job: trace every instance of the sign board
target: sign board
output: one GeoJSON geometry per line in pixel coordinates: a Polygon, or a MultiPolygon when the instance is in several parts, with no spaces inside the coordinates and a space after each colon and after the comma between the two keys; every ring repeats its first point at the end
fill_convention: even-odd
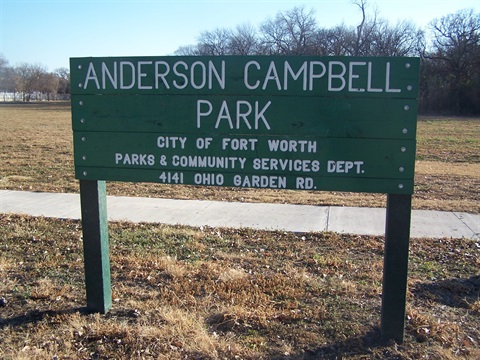
{"type": "Polygon", "coordinates": [[[116,57],[71,59],[72,124],[74,133],[75,175],[80,181],[87,303],[87,309],[106,313],[112,305],[111,299],[105,180],[280,189],[323,190],[387,193],[387,208],[382,305],[382,338],[403,341],[406,297],[411,201],[413,190],[419,63],[418,58],[292,57],[231,56],[227,57],[116,57]]]}
{"type": "Polygon", "coordinates": [[[419,60],[415,58],[295,57],[230,56],[226,57],[141,57],[71,58],[72,107],[76,178],[83,180],[143,181],[160,183],[282,189],[322,190],[411,194],[413,189],[419,60]]]}

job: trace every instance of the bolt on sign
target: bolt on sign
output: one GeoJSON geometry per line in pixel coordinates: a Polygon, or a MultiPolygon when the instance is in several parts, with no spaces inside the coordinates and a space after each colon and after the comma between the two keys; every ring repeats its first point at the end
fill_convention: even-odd
{"type": "Polygon", "coordinates": [[[381,328],[383,338],[403,341],[405,313],[411,204],[413,190],[419,66],[419,58],[301,57],[230,56],[226,57],[116,57],[71,59],[72,122],[74,137],[75,175],[80,182],[87,303],[87,309],[105,313],[112,306],[111,298],[105,180],[277,189],[322,190],[387,193],[387,200],[381,328]]]}
{"type": "Polygon", "coordinates": [[[419,61],[414,58],[293,57],[135,57],[71,58],[72,100],[76,179],[85,180],[143,181],[171,184],[207,185],[238,187],[412,194],[413,190],[419,61]]]}

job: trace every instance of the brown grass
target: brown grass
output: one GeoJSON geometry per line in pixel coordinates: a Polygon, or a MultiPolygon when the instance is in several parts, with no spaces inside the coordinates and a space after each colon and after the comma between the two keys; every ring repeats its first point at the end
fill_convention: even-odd
{"type": "MultiPolygon", "coordinates": [[[[15,359],[364,359],[478,359],[480,344],[479,318],[480,314],[480,246],[478,242],[455,239],[411,239],[405,344],[381,343],[379,331],[384,238],[323,233],[300,234],[246,230],[176,227],[153,224],[112,223],[109,227],[114,308],[105,316],[85,313],[81,222],[0,214],[0,358],[15,359]]],[[[65,103],[0,104],[0,189],[77,192],[79,187],[73,176],[72,148],[69,105],[65,103]]],[[[414,204],[416,208],[463,211],[480,213],[479,119],[425,119],[418,123],[418,155],[414,204]]],[[[384,206],[385,196],[366,194],[251,190],[146,184],[108,183],[109,194],[245,201],[280,202],[323,205],[384,206]]]]}
{"type": "Polygon", "coordinates": [[[174,227],[155,224],[133,224],[121,222],[110,224],[113,308],[106,316],[85,313],[81,232],[80,222],[8,215],[0,215],[0,269],[3,275],[0,284],[0,358],[11,359],[151,359],[413,359],[421,358],[444,359],[475,359],[479,357],[480,331],[478,325],[480,250],[478,243],[457,239],[412,239],[405,343],[401,345],[381,342],[379,333],[383,252],[383,238],[322,233],[297,234],[280,232],[203,228],[174,227]]]}
{"type": "MultiPolygon", "coordinates": [[[[78,192],[78,182],[74,178],[70,103],[33,103],[31,104],[0,104],[0,188],[5,189],[56,192],[78,192]]],[[[480,213],[480,120],[475,118],[427,118],[420,118],[418,125],[417,161],[413,205],[415,209],[429,209],[480,213]]],[[[296,204],[385,207],[385,196],[380,194],[296,191],[280,190],[240,189],[209,187],[182,186],[141,183],[135,184],[129,183],[109,182],[107,187],[109,194],[116,195],[251,202],[288,203],[296,204]]]]}

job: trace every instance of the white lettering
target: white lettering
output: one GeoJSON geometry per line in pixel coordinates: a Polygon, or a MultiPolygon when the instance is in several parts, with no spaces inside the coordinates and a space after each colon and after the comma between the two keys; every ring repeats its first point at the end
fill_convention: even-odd
{"type": "Polygon", "coordinates": [[[268,71],[263,84],[262,88],[264,91],[267,87],[268,83],[270,80],[274,80],[276,83],[278,91],[279,90],[281,90],[281,85],[280,81],[275,65],[274,61],[271,61],[268,71]]]}
{"type": "Polygon", "coordinates": [[[153,89],[152,88],[152,86],[148,85],[142,85],[142,78],[147,77],[147,73],[142,72],[142,66],[145,65],[150,65],[153,63],[150,61],[139,61],[137,65],[138,65],[137,72],[138,70],[138,89],[143,90],[153,89]]]}
{"type": "Polygon", "coordinates": [[[155,89],[159,89],[159,78],[161,79],[166,89],[170,89],[170,87],[165,77],[170,71],[170,67],[168,63],[164,61],[159,61],[155,62],[155,89]],[[161,65],[165,67],[165,71],[162,73],[160,73],[159,68],[160,64],[161,65]]]}
{"type": "Polygon", "coordinates": [[[297,140],[287,140],[269,139],[268,142],[269,150],[274,152],[278,151],[285,152],[300,152],[317,153],[317,141],[297,140]]]}
{"type": "Polygon", "coordinates": [[[211,114],[213,110],[213,106],[212,105],[209,101],[205,100],[197,100],[197,128],[200,128],[201,126],[201,117],[205,117],[210,115],[211,114]],[[203,105],[207,105],[208,110],[206,112],[202,112],[201,108],[202,106],[203,105]]]}
{"type": "Polygon", "coordinates": [[[353,79],[358,79],[360,76],[358,74],[354,74],[354,66],[362,66],[366,65],[366,62],[350,62],[349,65],[349,83],[348,88],[349,92],[363,92],[366,90],[362,88],[354,88],[353,85],[353,79]]]}
{"type": "Polygon", "coordinates": [[[215,125],[215,129],[218,129],[221,120],[223,119],[227,120],[230,126],[230,129],[234,129],[232,121],[228,108],[227,102],[224,100],[222,103],[217,120],[215,125]]]}
{"type": "Polygon", "coordinates": [[[341,91],[345,88],[346,84],[346,80],[345,80],[344,76],[346,72],[346,67],[342,62],[338,61],[330,61],[329,64],[328,88],[328,91],[341,91]],[[333,68],[336,64],[338,67],[339,65],[342,70],[340,74],[334,74],[333,72],[333,68]],[[341,85],[337,87],[333,87],[333,79],[339,79],[341,84],[341,85]]]}
{"type": "MultiPolygon", "coordinates": [[[[245,124],[248,129],[252,129],[252,123],[255,130],[259,129],[260,124],[262,124],[270,131],[270,126],[266,117],[265,114],[271,103],[271,101],[267,102],[261,109],[259,102],[256,100],[254,107],[246,101],[240,100],[235,103],[236,108],[230,111],[227,101],[223,100],[217,115],[214,127],[217,130],[223,122],[229,129],[241,129],[241,124],[245,124]],[[232,113],[235,115],[235,123],[233,122],[232,113]],[[250,115],[254,116],[252,120],[247,119],[250,115]]],[[[208,100],[197,100],[197,128],[201,127],[203,118],[205,118],[212,114],[213,106],[208,100]]]]}
{"type": "Polygon", "coordinates": [[[248,81],[249,69],[250,66],[253,65],[259,70],[261,68],[259,63],[255,61],[250,61],[245,65],[244,72],[244,83],[246,88],[250,90],[254,90],[257,89],[261,81],[257,80],[254,85],[250,85],[248,81]]]}
{"type": "Polygon", "coordinates": [[[128,165],[149,166],[153,166],[155,163],[155,156],[152,154],[137,154],[135,153],[129,154],[115,153],[115,165],[128,165]]]}
{"type": "Polygon", "coordinates": [[[185,89],[188,85],[188,79],[186,75],[180,72],[179,72],[178,68],[180,65],[184,67],[186,71],[187,69],[188,71],[188,66],[185,62],[181,61],[174,63],[173,69],[174,73],[174,74],[183,79],[183,83],[179,82],[176,80],[173,81],[175,88],[180,89],[185,89]]]}
{"type": "Polygon", "coordinates": [[[196,145],[197,149],[208,149],[213,139],[213,138],[208,137],[206,138],[197,138],[196,141],[196,145]]]}
{"type": "Polygon", "coordinates": [[[191,78],[191,84],[194,89],[202,89],[206,84],[207,79],[206,78],[206,69],[205,64],[199,61],[195,61],[191,66],[190,72],[191,78]],[[195,77],[195,69],[196,67],[200,67],[200,76],[195,77]],[[195,79],[199,77],[200,79],[200,83],[198,84],[195,83],[195,79]]]}
{"type": "Polygon", "coordinates": [[[222,61],[221,68],[221,75],[219,74],[212,61],[209,61],[209,77],[208,81],[209,81],[208,85],[209,89],[212,89],[213,85],[213,76],[215,75],[216,78],[219,84],[221,89],[224,90],[225,88],[226,81],[225,74],[225,61],[222,61]]]}
{"type": "Polygon", "coordinates": [[[255,103],[255,128],[257,131],[258,127],[258,123],[260,119],[262,120],[265,126],[268,130],[270,130],[270,126],[267,120],[264,116],[264,114],[267,109],[271,104],[271,101],[268,101],[268,102],[259,113],[258,109],[259,109],[258,105],[259,105],[257,100],[255,103]]]}
{"type": "Polygon", "coordinates": [[[113,71],[114,75],[112,76],[105,63],[106,62],[102,62],[102,83],[103,89],[106,89],[106,77],[108,76],[112,85],[114,89],[117,89],[117,62],[112,63],[114,67],[113,71]]]}
{"type": "Polygon", "coordinates": [[[206,156],[187,156],[174,155],[172,158],[172,166],[180,166],[186,168],[199,168],[222,169],[245,169],[246,158],[231,156],[233,157],[206,156]]]}
{"type": "Polygon", "coordinates": [[[238,139],[234,138],[235,139],[227,138],[223,138],[222,141],[222,150],[226,150],[227,148],[236,151],[255,151],[256,149],[256,145],[258,141],[258,139],[248,139],[242,138],[238,139]]]}
{"type": "Polygon", "coordinates": [[[96,85],[97,89],[100,89],[100,87],[96,72],[92,62],[90,62],[89,65],[84,83],[84,89],[86,89],[90,80],[94,80],[96,85]]]}
{"type": "Polygon", "coordinates": [[[252,111],[252,107],[250,103],[246,101],[237,101],[236,112],[236,125],[238,130],[240,127],[240,119],[244,119],[243,120],[247,126],[248,129],[251,129],[251,126],[247,118],[251,113],[252,111]],[[245,112],[241,112],[241,109],[242,105],[247,107],[245,112]]]}
{"type": "Polygon", "coordinates": [[[284,72],[284,84],[283,88],[284,90],[288,90],[288,79],[289,73],[295,81],[299,79],[303,72],[303,90],[306,91],[307,87],[307,62],[304,62],[302,66],[300,68],[297,73],[295,73],[288,62],[289,61],[285,61],[284,72]]]}
{"type": "Polygon", "coordinates": [[[220,186],[224,184],[224,177],[222,174],[206,173],[196,173],[194,176],[194,183],[197,185],[216,185],[220,186]]]}
{"type": "Polygon", "coordinates": [[[132,62],[126,61],[121,61],[120,64],[120,89],[132,89],[135,85],[135,67],[132,62]],[[125,80],[126,73],[124,69],[126,65],[127,66],[130,67],[131,71],[129,72],[131,75],[131,79],[130,84],[126,85],[125,80]]]}
{"type": "Polygon", "coordinates": [[[330,173],[348,173],[352,171],[353,170],[357,174],[362,174],[366,171],[362,170],[362,166],[364,165],[364,161],[336,161],[330,160],[328,161],[327,162],[327,172],[330,173]]]}
{"type": "Polygon", "coordinates": [[[170,137],[159,136],[157,139],[157,147],[160,148],[175,148],[180,147],[181,149],[185,149],[185,146],[187,139],[186,137],[168,136],[170,137]]]}
{"type": "Polygon", "coordinates": [[[234,186],[242,187],[265,188],[286,188],[286,177],[282,176],[278,176],[252,175],[250,176],[234,175],[233,180],[234,186]]]}
{"type": "Polygon", "coordinates": [[[321,62],[317,61],[313,61],[310,63],[309,80],[309,90],[312,91],[314,87],[314,79],[322,78],[326,72],[326,68],[324,64],[321,62]],[[316,65],[320,65],[322,68],[322,72],[319,74],[315,74],[314,70],[314,66],[316,65]]]}
{"type": "Polygon", "coordinates": [[[396,93],[400,93],[401,91],[401,89],[390,88],[390,62],[387,62],[386,65],[386,80],[385,91],[387,92],[396,93]]]}
{"type": "Polygon", "coordinates": [[[379,88],[372,88],[372,62],[368,62],[368,68],[367,87],[367,92],[383,92],[383,89],[379,88]]]}
{"type": "Polygon", "coordinates": [[[296,180],[296,189],[313,189],[314,187],[314,182],[313,178],[306,177],[308,178],[297,177],[296,180]]]}
{"type": "Polygon", "coordinates": [[[314,172],[320,172],[320,161],[316,160],[284,159],[258,158],[254,158],[252,164],[254,170],[274,170],[291,171],[314,172]]]}

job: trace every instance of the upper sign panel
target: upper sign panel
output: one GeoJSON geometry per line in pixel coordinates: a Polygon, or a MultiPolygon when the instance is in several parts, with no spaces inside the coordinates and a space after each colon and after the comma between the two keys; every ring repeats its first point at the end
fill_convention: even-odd
{"type": "Polygon", "coordinates": [[[419,58],[336,57],[306,57],[224,56],[222,57],[127,57],[71,58],[71,74],[72,94],[115,94],[198,95],[255,95],[353,97],[371,97],[417,99],[418,92],[419,58]]]}

